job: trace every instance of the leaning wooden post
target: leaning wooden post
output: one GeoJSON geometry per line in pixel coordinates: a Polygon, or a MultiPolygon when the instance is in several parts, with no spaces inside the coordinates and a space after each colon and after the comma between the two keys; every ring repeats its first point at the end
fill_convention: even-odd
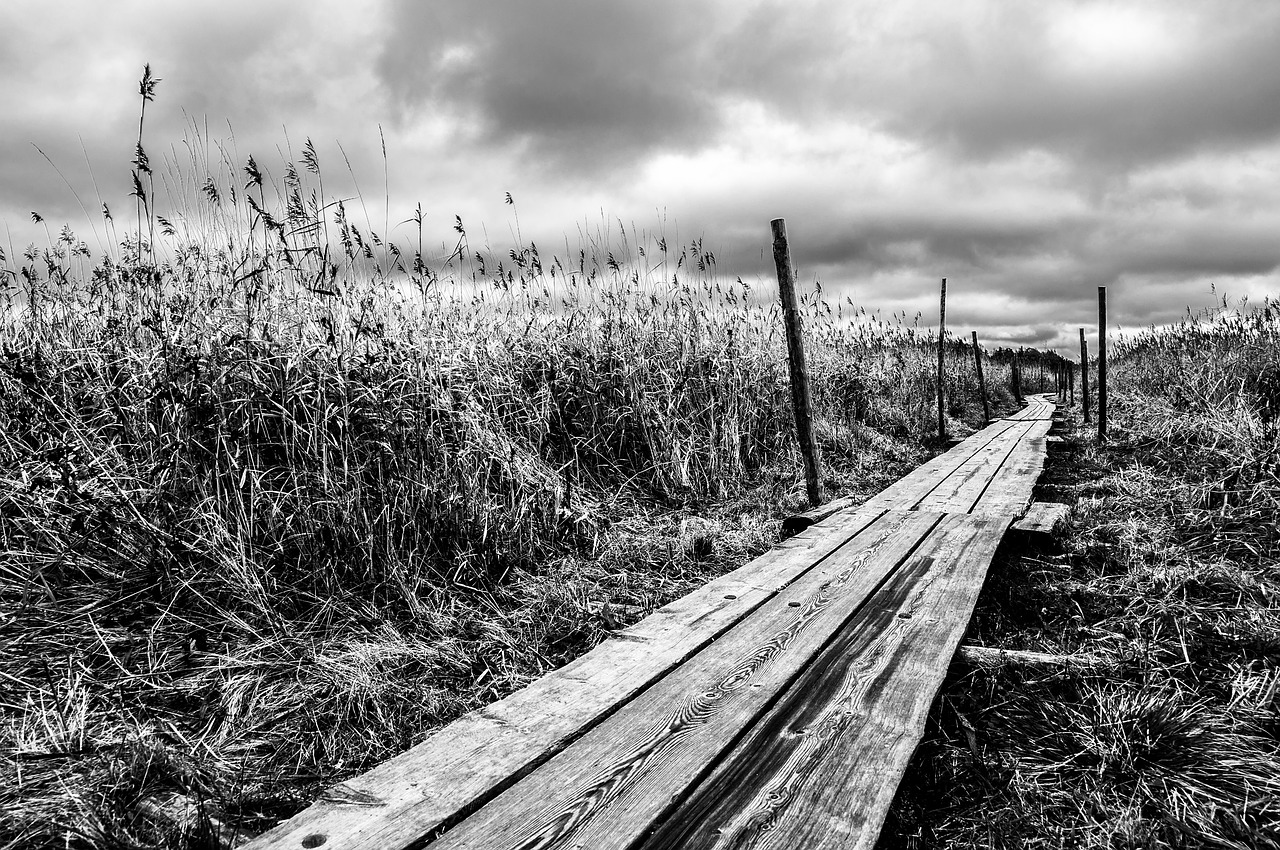
{"type": "Polygon", "coordinates": [[[1106,439],[1107,433],[1107,339],[1106,335],[1107,325],[1107,290],[1106,286],[1099,286],[1098,291],[1098,312],[1099,320],[1098,363],[1097,377],[1098,385],[1098,437],[1100,441],[1106,439]]]}
{"type": "Polygon", "coordinates": [[[941,282],[939,335],[938,340],[937,404],[938,420],[938,438],[940,442],[946,441],[945,403],[944,394],[945,344],[946,327],[945,320],[946,296],[946,277],[941,282]]]}
{"type": "Polygon", "coordinates": [[[1081,369],[1081,397],[1083,421],[1086,425],[1090,422],[1090,407],[1087,342],[1085,336],[1085,330],[1082,326],[1079,330],[1081,369]]]}
{"type": "Polygon", "coordinates": [[[986,388],[983,369],[981,348],[980,350],[976,330],[972,332],[972,338],[976,369],[977,378],[981,395],[985,422],[990,424],[991,418],[989,402],[986,388]]]}
{"type": "Polygon", "coordinates": [[[812,403],[804,354],[801,321],[796,302],[794,269],[791,260],[784,218],[772,220],[773,250],[779,285],[787,343],[791,386],[798,440],[805,466],[807,493],[811,507],[821,505],[820,466],[819,450],[812,433],[812,403]]]}

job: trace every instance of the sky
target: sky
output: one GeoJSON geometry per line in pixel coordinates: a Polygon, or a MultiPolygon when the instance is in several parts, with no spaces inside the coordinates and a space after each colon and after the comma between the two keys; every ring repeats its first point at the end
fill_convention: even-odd
{"type": "Polygon", "coordinates": [[[154,162],[207,134],[241,160],[251,154],[276,179],[310,137],[332,183],[358,185],[375,224],[390,221],[396,238],[416,240],[415,225],[401,224],[421,203],[428,237],[443,246],[458,215],[499,252],[515,239],[576,248],[580,233],[604,226],[658,233],[674,244],[700,237],[722,272],[761,287],[774,286],[769,221],[785,217],[800,282],[886,315],[903,311],[936,322],[938,279],[948,277],[948,326],[961,334],[975,328],[990,343],[1074,348],[1078,326],[1096,327],[1097,286],[1108,286],[1112,325],[1132,330],[1169,321],[1220,299],[1280,295],[1280,4],[1269,0],[1037,0],[369,0],[185,0],[181,2],[3,0],[0,17],[0,245],[45,241],[30,212],[57,228],[65,221],[96,250],[102,234],[99,199],[126,213],[143,64],[161,80],[146,114],[145,145],[154,162]]]}

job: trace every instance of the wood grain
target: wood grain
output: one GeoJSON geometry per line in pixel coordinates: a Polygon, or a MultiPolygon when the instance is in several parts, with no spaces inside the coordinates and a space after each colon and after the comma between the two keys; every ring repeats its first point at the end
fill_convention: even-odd
{"type": "Polygon", "coordinates": [[[986,571],[1009,520],[951,514],[945,518],[915,554],[884,584],[806,671],[756,723],[697,788],[637,850],[724,848],[803,848],[807,849],[873,847],[899,780],[922,733],[926,715],[968,622],[986,571]]]}
{"type": "Polygon", "coordinates": [[[504,699],[453,722],[417,746],[332,789],[304,811],[245,845],[248,850],[300,850],[323,838],[325,847],[389,850],[415,845],[421,837],[465,815],[551,756],[694,653],[729,630],[798,577],[814,569],[883,514],[879,510],[859,510],[841,514],[811,528],[737,570],[668,605],[583,656],[504,699]]]}
{"type": "Polygon", "coordinates": [[[583,737],[431,845],[432,849],[483,848],[487,850],[582,847],[603,850],[628,848],[657,822],[676,798],[698,778],[774,698],[810,666],[813,658],[904,561],[942,517],[922,512],[897,512],[884,516],[815,570],[796,580],[725,637],[700,652],[583,737]]]}
{"type": "Polygon", "coordinates": [[[1002,468],[1019,448],[1027,432],[1036,422],[1019,421],[997,438],[988,443],[980,452],[959,467],[917,505],[918,509],[952,513],[968,513],[978,504],[1002,468]]]}
{"type": "Polygon", "coordinates": [[[1017,423],[1005,420],[1000,420],[974,434],[957,446],[927,462],[865,502],[863,507],[891,510],[914,509],[959,468],[1012,428],[1017,427],[1017,423]]]}
{"type": "Polygon", "coordinates": [[[979,500],[971,509],[971,513],[993,516],[1003,516],[1018,517],[1024,514],[1032,502],[1035,486],[1042,471],[1047,453],[1047,435],[1052,423],[1046,420],[1027,422],[1029,427],[1023,439],[996,472],[979,500]]]}

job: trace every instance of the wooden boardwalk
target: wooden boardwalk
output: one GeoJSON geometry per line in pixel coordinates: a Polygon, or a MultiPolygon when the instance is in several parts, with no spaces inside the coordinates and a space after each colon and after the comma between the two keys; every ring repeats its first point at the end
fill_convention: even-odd
{"type": "Polygon", "coordinates": [[[250,848],[471,848],[493,850],[545,848],[843,848],[872,846],[969,618],[996,548],[1010,524],[1027,511],[1043,461],[1054,405],[1040,396],[1014,416],[995,422],[859,506],[845,505],[761,557],[659,610],[581,657],[491,706],[464,716],[409,751],[330,790],[308,809],[246,845],[250,848]]]}

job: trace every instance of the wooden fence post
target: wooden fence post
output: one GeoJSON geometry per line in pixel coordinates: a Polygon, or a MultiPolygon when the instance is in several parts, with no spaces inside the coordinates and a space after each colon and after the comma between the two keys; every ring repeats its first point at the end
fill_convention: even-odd
{"type": "Polygon", "coordinates": [[[807,495],[811,506],[816,507],[822,503],[819,450],[812,433],[812,403],[804,354],[801,321],[796,302],[794,268],[792,264],[784,218],[772,220],[773,252],[778,279],[788,351],[790,377],[798,440],[805,466],[807,495]]]}
{"type": "Polygon", "coordinates": [[[1099,320],[1098,361],[1097,379],[1098,385],[1098,438],[1101,442],[1107,438],[1107,304],[1107,290],[1106,286],[1099,286],[1098,291],[1098,312],[1099,320]]]}
{"type": "Polygon", "coordinates": [[[1082,326],[1079,331],[1081,370],[1081,397],[1083,421],[1087,425],[1090,421],[1090,408],[1091,410],[1089,391],[1088,362],[1088,355],[1087,342],[1085,336],[1085,330],[1082,326]]]}
{"type": "Polygon", "coordinates": [[[976,330],[971,332],[977,377],[982,401],[984,416],[984,422],[989,424],[991,420],[990,406],[985,383],[982,360],[982,353],[979,347],[976,330]]]}
{"type": "Polygon", "coordinates": [[[1020,365],[1020,356],[1018,352],[1014,352],[1011,364],[1011,387],[1015,401],[1020,405],[1023,403],[1022,387],[1020,365]]]}
{"type": "Polygon", "coordinates": [[[938,412],[938,436],[939,442],[945,441],[947,436],[946,432],[944,386],[946,324],[945,319],[947,278],[943,278],[941,282],[939,335],[938,342],[937,402],[938,412]]]}

